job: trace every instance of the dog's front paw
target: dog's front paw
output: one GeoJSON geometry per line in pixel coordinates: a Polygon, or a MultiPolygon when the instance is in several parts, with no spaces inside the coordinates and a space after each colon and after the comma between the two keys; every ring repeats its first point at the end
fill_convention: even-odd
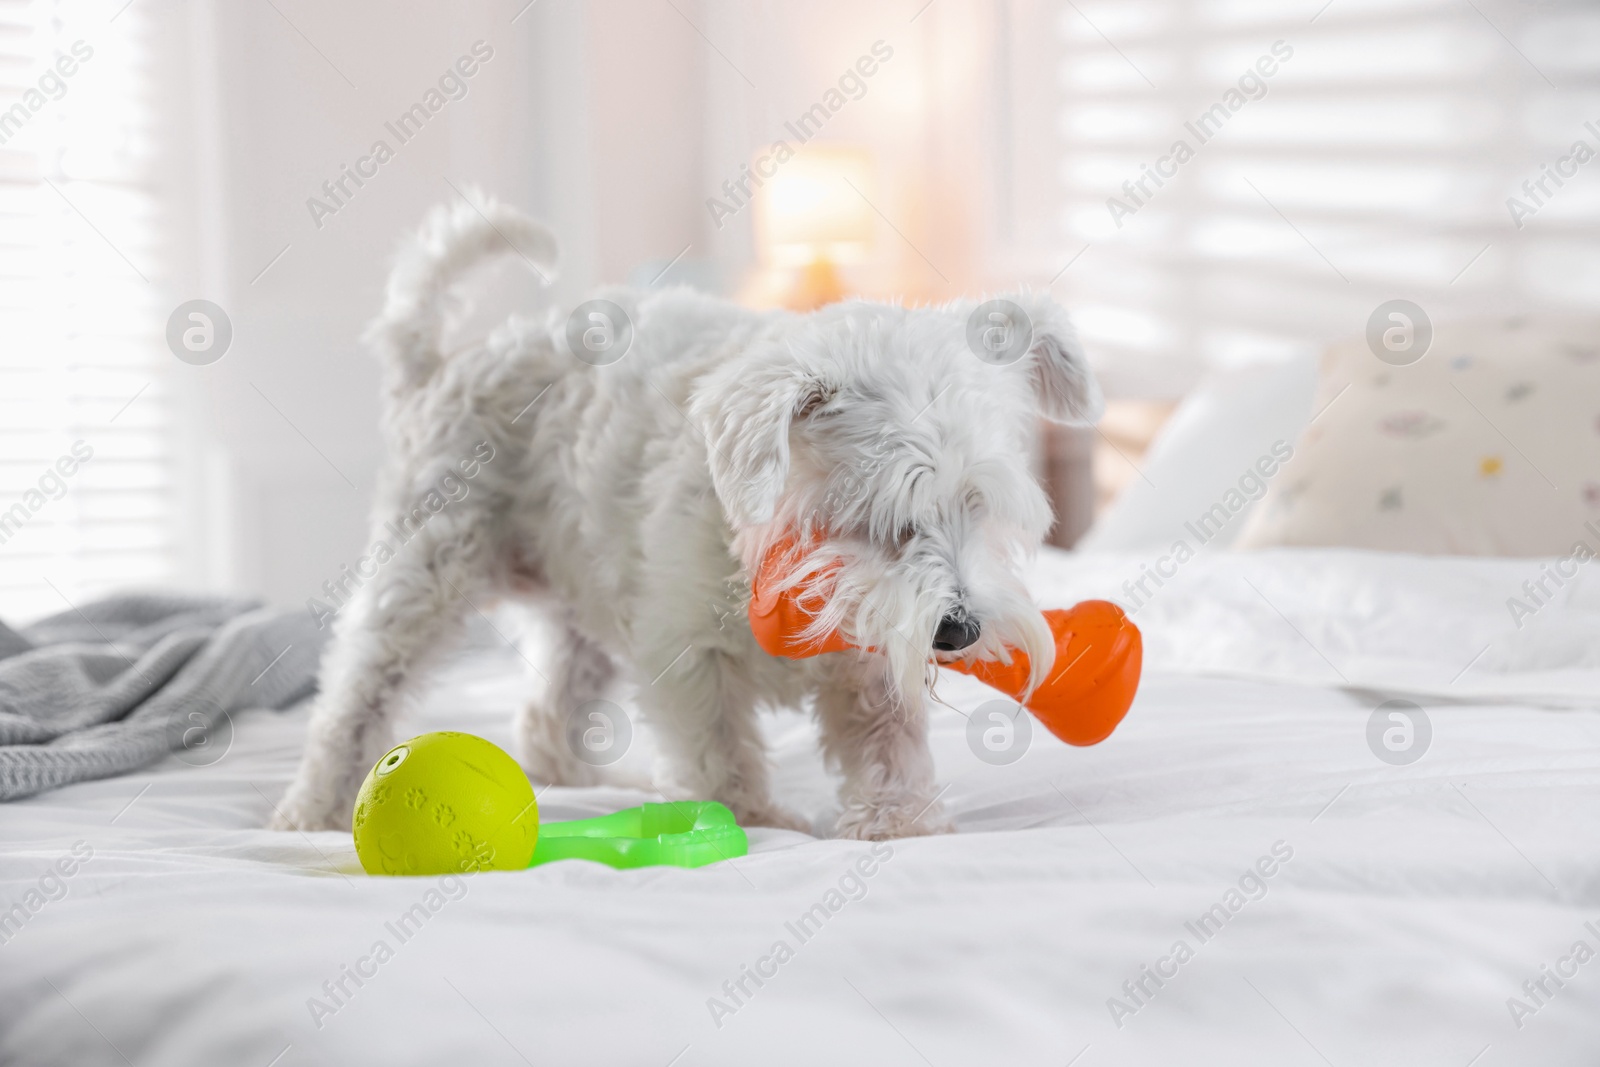
{"type": "Polygon", "coordinates": [[[837,822],[836,837],[847,839],[876,841],[954,832],[954,823],[944,815],[942,807],[938,802],[900,797],[856,798],[847,803],[837,822]]]}
{"type": "Polygon", "coordinates": [[[351,806],[325,801],[320,802],[296,791],[293,787],[274,808],[274,813],[267,823],[268,829],[284,831],[306,831],[349,830],[351,823],[351,806]]]}

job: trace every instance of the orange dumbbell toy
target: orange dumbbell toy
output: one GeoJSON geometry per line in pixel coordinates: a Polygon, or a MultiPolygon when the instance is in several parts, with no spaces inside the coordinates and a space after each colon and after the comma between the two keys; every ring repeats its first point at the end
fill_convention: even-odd
{"type": "MultiPolygon", "coordinates": [[[[1142,641],[1140,632],[1119,607],[1107,601],[1089,599],[1068,610],[1052,609],[1043,613],[1055,639],[1056,656],[1050,677],[1028,697],[1025,705],[1054,735],[1070,744],[1086,747],[1106,739],[1123,719],[1135,698],[1142,667],[1142,641]]],[[[785,540],[769,551],[753,585],[748,617],[758,644],[770,654],[788,658],[803,658],[853,648],[836,630],[817,640],[801,638],[816,613],[807,610],[795,585],[783,587],[776,584],[794,560],[795,541],[785,540]]],[[[1026,654],[1013,648],[1010,665],[994,660],[953,662],[940,664],[974,677],[1016,700],[1023,698],[1031,668],[1026,654]]]]}

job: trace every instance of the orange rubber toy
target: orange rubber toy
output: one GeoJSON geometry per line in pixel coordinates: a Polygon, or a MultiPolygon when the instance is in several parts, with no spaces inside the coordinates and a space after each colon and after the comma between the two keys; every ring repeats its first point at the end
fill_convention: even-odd
{"type": "MultiPolygon", "coordinates": [[[[1142,640],[1140,632],[1119,607],[1107,601],[1089,599],[1068,610],[1052,609],[1043,613],[1055,638],[1056,654],[1052,676],[1035,691],[1024,705],[1057,737],[1070,744],[1084,747],[1105,740],[1122,720],[1133,702],[1142,669],[1142,640]]],[[[758,644],[772,656],[803,658],[852,648],[836,631],[819,640],[807,641],[798,637],[812,620],[793,587],[777,588],[775,582],[792,558],[795,542],[785,539],[769,552],[754,583],[748,616],[758,644]]],[[[959,661],[940,664],[974,677],[1014,699],[1020,699],[1028,681],[1030,666],[1026,654],[1013,648],[1009,665],[996,661],[959,661]]]]}

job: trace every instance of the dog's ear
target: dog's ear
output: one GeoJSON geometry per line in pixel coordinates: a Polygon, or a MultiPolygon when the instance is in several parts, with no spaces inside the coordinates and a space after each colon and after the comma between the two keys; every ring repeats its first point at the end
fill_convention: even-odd
{"type": "Polygon", "coordinates": [[[788,357],[732,359],[696,382],[690,399],[689,418],[706,439],[712,484],[732,525],[751,526],[771,522],[788,475],[790,459],[789,432],[795,419],[806,415],[832,395],[832,389],[825,383],[802,372],[788,357]]]}
{"type": "Polygon", "coordinates": [[[1075,330],[1063,308],[1045,293],[1023,293],[1011,298],[1030,316],[1033,340],[1026,359],[1040,413],[1052,422],[1091,425],[1099,420],[1104,411],[1104,401],[1100,388],[1079,343],[1075,330]]]}

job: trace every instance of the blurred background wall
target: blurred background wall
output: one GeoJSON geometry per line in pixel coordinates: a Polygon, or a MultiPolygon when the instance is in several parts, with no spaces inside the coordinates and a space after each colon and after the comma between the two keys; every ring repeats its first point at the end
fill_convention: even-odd
{"type": "Polygon", "coordinates": [[[95,54],[0,152],[9,285],[2,504],[79,437],[98,442],[77,486],[0,551],[6,615],[28,617],[119,584],[165,582],[301,601],[358,554],[378,460],[376,367],[357,340],[378,302],[390,252],[429,207],[476,185],[547,220],[563,241],[562,277],[546,291],[519,269],[501,271],[482,314],[570,302],[595,282],[686,282],[754,303],[773,303],[793,281],[758,235],[756,208],[723,215],[711,202],[797,120],[840,91],[815,142],[844,146],[865,166],[860,250],[836,265],[845,291],[919,301],[1028,285],[1048,287],[1072,309],[1118,409],[1101,432],[1046,447],[1073,456],[1099,446],[1107,479],[1125,479],[1159,415],[1210,369],[1291,356],[1361,329],[1376,303],[1403,295],[1442,317],[1472,312],[1600,306],[1600,165],[1575,170],[1520,221],[1507,205],[1583,139],[1600,148],[1600,15],[1591,3],[1425,0],[1252,3],[1245,0],[804,2],[699,0],[472,0],[466,3],[167,0],[73,4],[32,1],[4,7],[6,98],[36,83],[43,65],[81,39],[95,54]],[[171,310],[196,297],[217,303],[232,322],[232,342],[221,360],[197,367],[174,360],[162,338],[171,310]],[[464,87],[403,144],[387,129],[477,46],[481,55],[464,87]],[[383,139],[395,154],[338,203],[323,190],[383,139]],[[875,72],[839,86],[870,55],[875,72]],[[1176,141],[1190,141],[1192,158],[1170,161],[1176,141]]]}
{"type": "Polygon", "coordinates": [[[565,260],[558,286],[544,293],[515,267],[502,273],[501,308],[569,301],[596,282],[647,282],[672,263],[669,276],[734,295],[755,265],[751,209],[715,225],[705,201],[822,96],[878,40],[894,51],[861,96],[828,120],[825,138],[870,144],[879,170],[874,200],[906,242],[884,220],[872,263],[856,264],[852,281],[864,291],[926,299],[984,288],[993,198],[981,188],[1004,145],[984,116],[995,20],[977,4],[948,4],[911,22],[904,6],[540,1],[531,5],[307,4],[191,5],[166,12],[186,35],[190,84],[158,83],[182,97],[186,116],[165,135],[188,151],[163,161],[193,192],[168,204],[174,230],[189,235],[174,260],[188,265],[168,299],[205,296],[227,309],[235,328],[232,351],[199,374],[170,374],[173,410],[186,435],[173,458],[184,501],[175,535],[183,581],[291,599],[308,596],[357,552],[378,457],[376,368],[356,339],[378,304],[388,254],[428,207],[473,185],[524,207],[556,228],[565,260]],[[493,50],[468,87],[334,214],[315,224],[305,202],[379,138],[395,141],[384,129],[479,40],[493,50]]]}

